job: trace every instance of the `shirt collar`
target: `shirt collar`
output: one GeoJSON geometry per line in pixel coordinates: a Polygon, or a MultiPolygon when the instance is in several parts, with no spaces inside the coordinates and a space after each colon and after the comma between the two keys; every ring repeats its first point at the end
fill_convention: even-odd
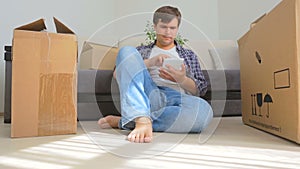
{"type": "MultiPolygon", "coordinates": [[[[178,51],[182,50],[183,47],[180,45],[179,44],[175,39],[174,43],[175,41],[176,50],[178,51]]],[[[156,39],[154,42],[149,45],[149,46],[151,49],[155,46],[156,42],[156,39]]]]}

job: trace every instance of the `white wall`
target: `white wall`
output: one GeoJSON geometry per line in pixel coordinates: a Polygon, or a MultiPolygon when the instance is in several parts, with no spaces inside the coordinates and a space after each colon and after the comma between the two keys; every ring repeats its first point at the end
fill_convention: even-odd
{"type": "Polygon", "coordinates": [[[183,16],[183,20],[180,29],[180,33],[185,37],[192,40],[194,38],[196,39],[203,38],[202,32],[210,38],[214,39],[218,39],[219,34],[218,29],[218,9],[217,0],[203,0],[197,1],[191,0],[187,0],[183,2],[182,0],[162,0],[158,1],[140,0],[115,0],[114,12],[114,20],[107,25],[102,28],[93,36],[91,41],[103,43],[115,44],[119,40],[125,39],[131,36],[135,36],[138,34],[144,34],[145,25],[147,21],[152,21],[152,16],[154,11],[159,7],[163,5],[170,5],[178,7],[180,9],[183,16]]]}
{"type": "Polygon", "coordinates": [[[218,3],[219,11],[219,36],[220,34],[219,39],[234,39],[236,40],[240,38],[249,30],[250,26],[250,24],[265,13],[269,12],[274,7],[282,0],[269,0],[265,1],[259,0],[219,0],[219,5],[218,3]]]}
{"type": "MultiPolygon", "coordinates": [[[[238,39],[243,33],[247,31],[251,22],[263,13],[268,11],[280,0],[270,0],[266,1],[256,0],[187,0],[159,0],[155,1],[143,0],[83,0],[53,0],[49,1],[33,0],[11,0],[1,4],[0,15],[0,57],[3,58],[3,48],[4,44],[11,44],[13,28],[42,17],[46,19],[49,30],[53,31],[52,16],[55,16],[66,24],[78,35],[79,41],[79,53],[83,41],[93,35],[92,39],[106,41],[111,40],[112,44],[118,40],[136,33],[143,33],[144,27],[146,23],[145,20],[151,20],[151,13],[161,5],[171,5],[179,7],[183,15],[183,21],[180,32],[186,37],[192,40],[203,38],[203,33],[211,39],[238,39]],[[136,14],[130,17],[123,16],[136,14]]],[[[4,61],[0,58],[0,112],[4,111],[4,61]]]]}
{"type": "MultiPolygon", "coordinates": [[[[182,14],[183,18],[182,23],[180,27],[180,31],[186,38],[191,39],[200,37],[199,31],[194,28],[196,27],[202,31],[208,36],[213,39],[217,39],[219,35],[218,30],[218,11],[217,4],[218,0],[184,0],[186,1],[178,0],[162,0],[158,1],[140,0],[116,0],[116,17],[120,17],[126,15],[134,13],[139,14],[137,13],[149,12],[147,20],[152,21],[152,13],[158,8],[163,5],[171,5],[179,8],[182,14]],[[189,24],[192,23],[193,25],[189,24]]],[[[127,28],[129,29],[133,29],[132,32],[137,32],[142,30],[143,31],[147,21],[141,19],[140,21],[135,20],[133,27],[127,28]]],[[[124,32],[129,32],[128,30],[126,31],[124,32]]]]}

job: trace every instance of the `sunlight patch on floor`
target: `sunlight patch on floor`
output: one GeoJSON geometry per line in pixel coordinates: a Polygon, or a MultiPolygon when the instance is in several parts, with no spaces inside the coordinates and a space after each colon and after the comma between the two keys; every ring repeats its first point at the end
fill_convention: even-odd
{"type": "Polygon", "coordinates": [[[33,169],[37,168],[50,169],[68,169],[80,164],[80,162],[89,160],[95,158],[103,153],[107,153],[101,150],[97,145],[91,143],[89,139],[84,135],[80,135],[66,139],[65,139],[44,144],[40,144],[40,145],[19,150],[11,154],[0,156],[0,165],[6,166],[23,169],[27,169],[28,168],[33,169]]]}
{"type": "Polygon", "coordinates": [[[203,145],[190,145],[182,144],[173,150],[164,154],[157,156],[152,159],[133,159],[129,160],[128,167],[131,166],[142,165],[146,163],[149,164],[153,164],[154,168],[158,163],[161,168],[183,168],[181,167],[190,168],[209,168],[247,169],[260,168],[270,168],[274,169],[278,168],[293,169],[299,168],[300,164],[300,159],[299,152],[293,151],[270,149],[266,149],[246,147],[225,146],[203,145]]]}
{"type": "Polygon", "coordinates": [[[24,157],[9,157],[3,156],[5,157],[0,157],[0,164],[4,166],[17,168],[22,169],[41,169],[39,168],[48,169],[67,169],[71,168],[70,166],[66,165],[51,163],[39,161],[38,159],[30,160],[32,159],[24,159],[24,157]]]}

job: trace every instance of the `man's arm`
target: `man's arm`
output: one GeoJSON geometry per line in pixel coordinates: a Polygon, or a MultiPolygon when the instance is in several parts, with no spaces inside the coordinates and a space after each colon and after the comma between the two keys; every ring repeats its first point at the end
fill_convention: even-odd
{"type": "Polygon", "coordinates": [[[195,95],[198,93],[198,89],[194,80],[186,76],[186,70],[184,64],[183,64],[181,68],[181,70],[177,70],[169,66],[167,66],[167,69],[163,68],[160,69],[160,77],[177,83],[181,86],[180,87],[194,95],[195,95]]]}
{"type": "Polygon", "coordinates": [[[188,54],[189,59],[187,59],[188,63],[186,63],[188,66],[189,74],[186,75],[194,81],[197,88],[197,96],[203,96],[206,94],[207,88],[207,82],[205,78],[201,69],[200,63],[199,62],[198,57],[193,51],[189,50],[186,50],[188,51],[183,52],[188,54]]]}
{"type": "Polygon", "coordinates": [[[207,83],[202,72],[198,58],[193,51],[189,50],[186,50],[182,49],[181,56],[185,58],[188,58],[180,71],[170,68],[168,68],[168,71],[163,69],[160,69],[160,76],[165,79],[170,80],[174,82],[177,82],[181,87],[189,92],[194,95],[200,96],[204,96],[207,90],[207,83]],[[188,67],[186,70],[186,65],[188,67]]]}
{"type": "Polygon", "coordinates": [[[198,89],[195,83],[195,81],[188,77],[186,77],[183,81],[178,83],[182,88],[188,91],[193,95],[197,95],[198,91],[198,89]]]}

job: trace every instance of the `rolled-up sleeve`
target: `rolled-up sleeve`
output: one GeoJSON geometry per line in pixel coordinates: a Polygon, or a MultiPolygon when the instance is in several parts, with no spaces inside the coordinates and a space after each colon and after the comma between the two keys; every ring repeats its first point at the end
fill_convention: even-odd
{"type": "Polygon", "coordinates": [[[205,78],[201,69],[199,61],[197,56],[193,51],[189,50],[186,49],[183,55],[186,61],[187,67],[187,76],[193,79],[194,80],[196,85],[198,89],[198,91],[197,95],[199,96],[203,96],[206,94],[207,90],[207,82],[205,78]]]}

